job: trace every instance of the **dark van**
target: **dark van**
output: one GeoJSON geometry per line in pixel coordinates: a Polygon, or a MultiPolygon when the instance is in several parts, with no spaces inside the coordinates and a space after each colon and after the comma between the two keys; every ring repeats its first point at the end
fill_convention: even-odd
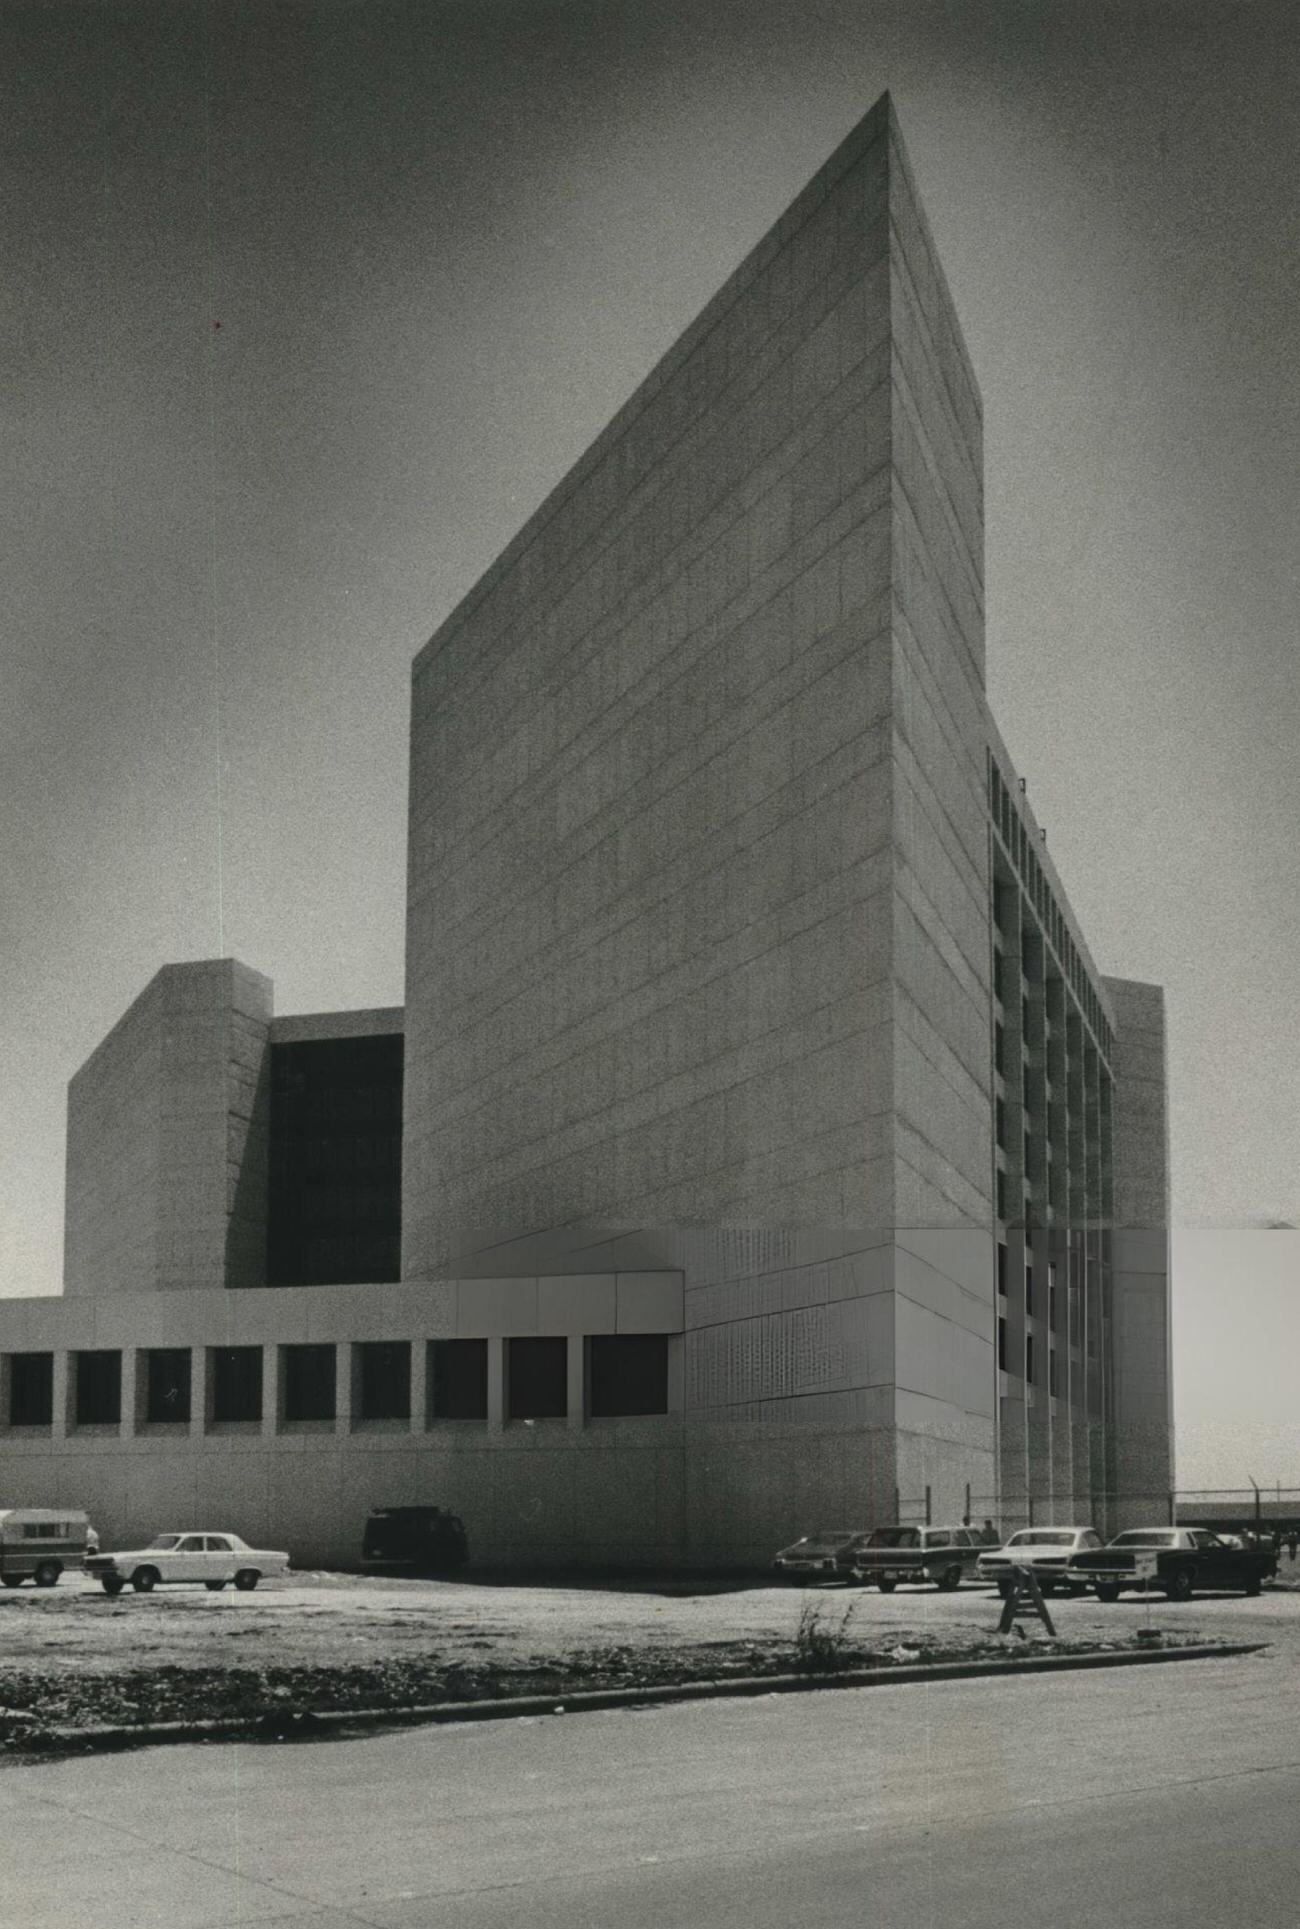
{"type": "Polygon", "coordinates": [[[457,1516],[433,1506],[404,1506],[373,1510],[367,1521],[362,1548],[362,1565],[371,1572],[399,1574],[436,1574],[451,1572],[465,1565],[470,1555],[463,1521],[457,1516]]]}

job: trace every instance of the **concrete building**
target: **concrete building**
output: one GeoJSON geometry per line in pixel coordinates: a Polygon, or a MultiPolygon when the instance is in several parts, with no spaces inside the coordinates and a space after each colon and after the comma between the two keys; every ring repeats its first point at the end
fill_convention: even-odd
{"type": "Polygon", "coordinates": [[[982,407],[888,99],[881,99],[418,656],[413,670],[406,1011],[274,1020],[268,983],[231,961],[163,970],[74,1080],[70,1091],[67,1300],[0,1304],[0,1457],[25,1498],[82,1499],[123,1532],[194,1511],[322,1560],[354,1556],[367,1506],[424,1497],[459,1509],[486,1559],[747,1564],[809,1524],[965,1514],[1114,1522],[1163,1510],[1172,1475],[1163,1006],[1159,990],[1099,976],[984,701],[982,407]]]}

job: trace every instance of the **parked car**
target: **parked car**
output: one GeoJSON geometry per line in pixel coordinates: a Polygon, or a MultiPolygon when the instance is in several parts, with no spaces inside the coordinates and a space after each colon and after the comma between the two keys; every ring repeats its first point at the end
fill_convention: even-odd
{"type": "Polygon", "coordinates": [[[838,1576],[847,1579],[851,1569],[854,1550],[869,1539],[869,1529],[817,1530],[778,1552],[773,1561],[774,1571],[789,1580],[820,1579],[838,1576]]]}
{"type": "Polygon", "coordinates": [[[1102,1549],[1082,1551],[1070,1558],[1069,1571],[1085,1577],[1094,1587],[1098,1600],[1113,1603],[1124,1589],[1148,1585],[1135,1571],[1143,1555],[1156,1554],[1156,1571],[1151,1583],[1172,1601],[1186,1601],[1198,1589],[1241,1589],[1246,1595],[1259,1595],[1264,1580],[1277,1572],[1276,1556],[1268,1549],[1230,1546],[1219,1536],[1204,1528],[1167,1527],[1127,1530],[1102,1549]]]}
{"type": "Polygon", "coordinates": [[[957,1588],[963,1579],[975,1576],[982,1543],[980,1531],[963,1526],[924,1527],[896,1525],[877,1528],[853,1549],[851,1571],[857,1582],[877,1585],[883,1593],[892,1592],[899,1582],[932,1582],[945,1592],[957,1588]]]}
{"type": "Polygon", "coordinates": [[[1047,1526],[1018,1530],[1001,1548],[987,1549],[980,1554],[977,1565],[979,1578],[996,1583],[1004,1597],[1011,1589],[1010,1571],[1014,1566],[1033,1569],[1042,1592],[1048,1593],[1058,1588],[1073,1593],[1086,1593],[1089,1583],[1081,1577],[1071,1577],[1067,1572],[1070,1556],[1076,1552],[1103,1547],[1101,1536],[1091,1527],[1069,1526],[1047,1526]]]}
{"type": "Polygon", "coordinates": [[[98,1548],[98,1540],[85,1512],[45,1508],[13,1508],[0,1510],[0,1579],[6,1587],[17,1588],[28,1577],[41,1587],[55,1586],[63,1571],[81,1569],[88,1553],[98,1548]]]}
{"type": "Polygon", "coordinates": [[[158,1535],[142,1549],[93,1554],[85,1559],[86,1572],[101,1581],[105,1593],[115,1597],[128,1584],[143,1594],[162,1584],[203,1583],[211,1591],[221,1591],[231,1580],[239,1591],[251,1591],[263,1576],[284,1574],[290,1558],[285,1551],[251,1548],[234,1533],[169,1532],[158,1535]]]}
{"type": "Polygon", "coordinates": [[[434,1506],[401,1506],[373,1510],[367,1520],[362,1547],[362,1563],[369,1571],[399,1574],[438,1574],[464,1567],[470,1557],[467,1535],[461,1517],[434,1506]]]}

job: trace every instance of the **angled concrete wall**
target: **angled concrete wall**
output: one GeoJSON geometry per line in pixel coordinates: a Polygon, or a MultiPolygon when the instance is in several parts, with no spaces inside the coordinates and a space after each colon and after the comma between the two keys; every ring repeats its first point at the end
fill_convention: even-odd
{"type": "Polygon", "coordinates": [[[408,934],[404,1272],[567,1264],[612,1228],[670,1229],[638,1262],[686,1266],[686,1411],[717,1422],[832,1424],[851,1430],[862,1504],[879,1516],[895,1476],[895,1292],[924,1281],[906,1316],[928,1345],[908,1351],[909,1480],[993,1484],[992,1186],[980,399],[886,99],[865,118],[416,661],[413,685],[408,934]],[[977,1233],[980,1257],[893,1256],[898,1224],[977,1233]],[[692,1264],[688,1226],[718,1235],[692,1264]]]}
{"type": "Polygon", "coordinates": [[[73,1295],[262,1284],[265,1277],[267,1133],[265,1057],[271,1010],[270,982],[231,959],[164,967],[69,1083],[64,1292],[73,1295]]]}

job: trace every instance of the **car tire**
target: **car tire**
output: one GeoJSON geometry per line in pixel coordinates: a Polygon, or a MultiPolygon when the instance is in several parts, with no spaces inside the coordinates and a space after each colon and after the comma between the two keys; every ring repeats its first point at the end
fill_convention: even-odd
{"type": "Polygon", "coordinates": [[[1191,1600],[1193,1593],[1193,1577],[1188,1570],[1180,1570],[1172,1575],[1164,1588],[1168,1601],[1181,1603],[1191,1600]]]}
{"type": "Polygon", "coordinates": [[[3,1581],[4,1586],[11,1588],[16,1588],[22,1585],[22,1576],[5,1575],[0,1577],[3,1581]]]}
{"type": "Polygon", "coordinates": [[[940,1591],[955,1591],[961,1585],[962,1573],[960,1566],[951,1566],[943,1570],[938,1577],[937,1586],[940,1591]]]}
{"type": "Polygon", "coordinates": [[[50,1587],[56,1585],[62,1571],[61,1563],[51,1561],[42,1563],[35,1569],[34,1578],[37,1587],[50,1587]]]}
{"type": "Polygon", "coordinates": [[[1262,1591],[1262,1579],[1257,1576],[1249,1579],[1245,1582],[1244,1590],[1247,1597],[1259,1597],[1262,1591]]]}
{"type": "Polygon", "coordinates": [[[217,1580],[209,1580],[205,1582],[205,1586],[208,1591],[217,1592],[222,1591],[226,1585],[225,1578],[217,1580]]]}
{"type": "Polygon", "coordinates": [[[157,1585],[160,1578],[158,1571],[152,1567],[146,1566],[136,1570],[131,1578],[131,1585],[136,1593],[150,1593],[157,1585]]]}
{"type": "Polygon", "coordinates": [[[118,1576],[104,1575],[101,1579],[101,1583],[104,1593],[111,1598],[115,1598],[122,1593],[126,1584],[124,1580],[118,1576]]]}
{"type": "Polygon", "coordinates": [[[882,1594],[891,1594],[896,1590],[897,1583],[894,1579],[880,1579],[877,1584],[882,1594]]]}
{"type": "Polygon", "coordinates": [[[1096,1598],[1101,1603],[1116,1603],[1119,1599],[1121,1590],[1119,1585],[1114,1583],[1097,1583],[1095,1587],[1096,1598]]]}
{"type": "Polygon", "coordinates": [[[237,1590],[244,1591],[251,1591],[256,1588],[260,1575],[258,1570],[245,1569],[236,1573],[234,1577],[234,1584],[237,1590]]]}

